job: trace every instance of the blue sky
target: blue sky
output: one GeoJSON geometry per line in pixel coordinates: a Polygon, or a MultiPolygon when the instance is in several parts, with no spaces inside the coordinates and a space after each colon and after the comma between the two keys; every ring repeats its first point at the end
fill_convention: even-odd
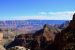
{"type": "Polygon", "coordinates": [[[17,20],[21,19],[25,20],[26,19],[52,19],[52,20],[56,19],[60,20],[65,19],[63,20],[71,19],[73,14],[75,11],[75,0],[0,0],[0,20],[14,20],[15,18],[15,20],[19,19],[17,20]],[[60,16],[61,14],[61,18],[60,16]]]}

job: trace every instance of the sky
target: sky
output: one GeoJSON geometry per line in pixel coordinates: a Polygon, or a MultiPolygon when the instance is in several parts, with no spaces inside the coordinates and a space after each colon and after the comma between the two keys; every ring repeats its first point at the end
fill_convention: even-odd
{"type": "Polygon", "coordinates": [[[75,0],[0,0],[0,20],[25,20],[34,19],[39,20],[37,19],[42,20],[71,20],[72,18],[72,16],[75,12],[75,0]]]}

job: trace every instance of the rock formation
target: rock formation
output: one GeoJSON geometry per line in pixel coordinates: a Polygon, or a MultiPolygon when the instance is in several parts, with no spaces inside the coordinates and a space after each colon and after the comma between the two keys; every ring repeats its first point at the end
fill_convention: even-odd
{"type": "Polygon", "coordinates": [[[31,42],[32,38],[32,34],[23,34],[16,36],[14,40],[15,41],[13,41],[7,46],[5,47],[8,49],[15,46],[22,46],[28,48],[30,46],[28,44],[31,42]]]}
{"type": "Polygon", "coordinates": [[[3,44],[3,33],[1,29],[0,30],[0,50],[7,50],[3,47],[2,42],[3,44]]]}
{"type": "MultiPolygon", "coordinates": [[[[61,32],[57,30],[59,29],[57,29],[50,25],[45,24],[43,28],[43,29],[36,31],[33,36],[35,42],[37,42],[35,46],[37,47],[35,47],[36,49],[35,50],[38,48],[41,48],[41,50],[47,50],[48,48],[51,49],[51,48],[54,49],[52,45],[52,44],[54,41],[54,40],[56,33],[61,32]]],[[[34,42],[33,41],[33,43],[34,43],[34,42]]]]}
{"type": "Polygon", "coordinates": [[[58,50],[75,50],[75,15],[74,13],[73,18],[70,22],[68,27],[61,31],[61,33],[59,33],[56,37],[55,42],[57,49],[58,50]]]}
{"type": "MultiPolygon", "coordinates": [[[[30,48],[31,50],[40,50],[41,49],[41,50],[46,50],[46,49],[51,47],[52,48],[50,45],[52,45],[52,43],[54,42],[54,38],[55,38],[56,33],[58,33],[59,32],[58,29],[54,28],[53,26],[45,24],[43,28],[39,30],[34,33],[33,34],[31,33],[31,34],[21,34],[15,37],[15,40],[11,44],[7,46],[7,49],[15,46],[22,46],[27,48],[30,48]],[[50,46],[50,47],[49,46],[50,46]]],[[[54,48],[53,49],[54,49],[54,48]]]]}

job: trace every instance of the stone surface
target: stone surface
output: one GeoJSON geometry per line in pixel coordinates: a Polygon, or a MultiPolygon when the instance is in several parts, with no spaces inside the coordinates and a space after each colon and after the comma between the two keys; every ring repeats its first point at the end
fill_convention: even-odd
{"type": "Polygon", "coordinates": [[[1,44],[0,46],[0,50],[6,50],[1,44]]]}
{"type": "Polygon", "coordinates": [[[57,49],[58,50],[75,50],[75,15],[74,13],[73,18],[70,22],[68,27],[61,31],[61,33],[59,33],[56,37],[55,42],[57,49]]]}

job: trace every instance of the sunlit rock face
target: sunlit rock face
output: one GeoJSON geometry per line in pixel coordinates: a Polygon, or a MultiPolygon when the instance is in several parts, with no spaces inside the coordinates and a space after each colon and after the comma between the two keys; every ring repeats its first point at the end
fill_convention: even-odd
{"type": "MultiPolygon", "coordinates": [[[[61,31],[57,29],[59,28],[56,28],[51,25],[45,24],[43,27],[43,29],[41,29],[35,32],[33,36],[34,38],[40,36],[41,36],[45,38],[46,41],[54,41],[54,40],[56,33],[59,33],[61,31]]],[[[42,37],[40,37],[40,38],[41,38],[42,37]]]]}
{"type": "Polygon", "coordinates": [[[58,34],[55,39],[55,43],[57,48],[57,50],[75,50],[75,15],[74,13],[73,18],[70,22],[68,27],[61,31],[62,32],[58,34]]]}
{"type": "Polygon", "coordinates": [[[1,29],[0,31],[0,50],[7,50],[3,47],[2,43],[3,45],[3,33],[1,29]]]}
{"type": "Polygon", "coordinates": [[[36,31],[33,36],[34,37],[34,41],[38,42],[36,43],[36,47],[34,48],[36,48],[40,47],[38,48],[42,47],[41,48],[46,50],[53,49],[54,49],[53,46],[49,46],[51,45],[53,45],[51,44],[55,41],[54,40],[56,33],[60,32],[61,31],[57,31],[59,30],[54,27],[50,25],[45,24],[43,28],[43,29],[36,31]],[[50,47],[51,47],[51,48],[50,49],[50,47]]]}
{"type": "Polygon", "coordinates": [[[56,32],[54,28],[52,26],[48,25],[44,25],[44,29],[43,36],[46,40],[47,41],[54,41],[55,34],[54,33],[56,32]]]}
{"type": "Polygon", "coordinates": [[[0,46],[2,44],[3,40],[3,34],[4,33],[0,32],[0,46]]]}

